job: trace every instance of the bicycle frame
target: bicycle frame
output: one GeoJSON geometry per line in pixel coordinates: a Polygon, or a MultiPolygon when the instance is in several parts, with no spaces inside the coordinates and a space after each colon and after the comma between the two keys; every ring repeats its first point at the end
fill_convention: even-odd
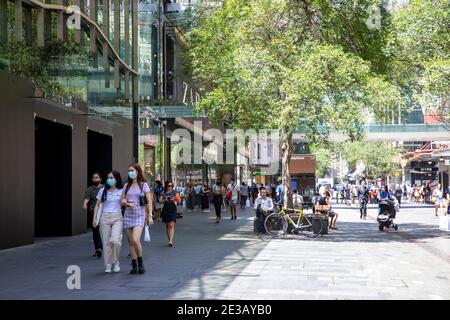
{"type": "Polygon", "coordinates": [[[312,223],[304,213],[303,210],[299,209],[290,209],[282,208],[281,213],[281,215],[288,219],[289,222],[293,225],[295,229],[305,229],[311,227],[312,227],[312,223]],[[298,218],[296,223],[292,218],[291,218],[289,213],[287,213],[288,210],[291,211],[298,213],[299,213],[298,218]],[[300,223],[303,217],[305,218],[308,223],[307,225],[300,225],[300,223]]]}

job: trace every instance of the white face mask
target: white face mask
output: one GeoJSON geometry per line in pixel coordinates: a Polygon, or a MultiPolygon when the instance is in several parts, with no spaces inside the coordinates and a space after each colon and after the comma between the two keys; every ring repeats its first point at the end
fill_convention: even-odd
{"type": "Polygon", "coordinates": [[[131,179],[135,179],[137,178],[137,174],[136,171],[129,171],[128,173],[128,177],[131,179]]]}

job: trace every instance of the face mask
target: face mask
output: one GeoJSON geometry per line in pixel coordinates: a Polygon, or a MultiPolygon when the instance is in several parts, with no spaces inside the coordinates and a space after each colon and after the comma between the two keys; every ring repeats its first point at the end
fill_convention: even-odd
{"type": "Polygon", "coordinates": [[[108,186],[114,186],[116,183],[116,179],[107,179],[106,183],[107,183],[108,186]]]}
{"type": "Polygon", "coordinates": [[[92,183],[96,186],[97,186],[101,183],[98,181],[96,181],[92,183]]]}
{"type": "Polygon", "coordinates": [[[135,171],[132,171],[128,172],[128,177],[131,179],[136,179],[137,177],[137,173],[135,171]]]}

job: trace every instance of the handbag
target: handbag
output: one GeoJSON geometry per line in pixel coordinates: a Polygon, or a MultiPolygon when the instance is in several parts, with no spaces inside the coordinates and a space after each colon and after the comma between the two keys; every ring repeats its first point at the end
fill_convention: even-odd
{"type": "Polygon", "coordinates": [[[149,225],[147,224],[145,224],[144,235],[144,241],[146,242],[150,242],[151,240],[149,228],[149,225]]]}
{"type": "Polygon", "coordinates": [[[96,218],[96,224],[97,228],[99,226],[102,213],[103,209],[103,204],[106,200],[107,196],[107,191],[106,187],[105,187],[102,194],[101,201],[98,208],[96,218]]]}
{"type": "Polygon", "coordinates": [[[96,218],[96,221],[95,222],[97,227],[99,226],[102,213],[103,207],[103,203],[100,203],[98,207],[96,218]]]}
{"type": "Polygon", "coordinates": [[[145,195],[144,193],[143,195],[143,187],[144,183],[142,183],[141,186],[141,192],[139,197],[140,205],[140,206],[144,206],[148,204],[148,200],[146,196],[145,195]]]}

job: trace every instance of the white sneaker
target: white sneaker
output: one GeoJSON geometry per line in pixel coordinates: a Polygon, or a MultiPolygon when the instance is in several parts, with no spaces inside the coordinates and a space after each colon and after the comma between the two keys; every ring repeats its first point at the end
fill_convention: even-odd
{"type": "Polygon", "coordinates": [[[111,269],[112,267],[109,263],[107,266],[106,264],[105,273],[111,273],[111,269]]]}
{"type": "Polygon", "coordinates": [[[120,264],[118,260],[114,265],[113,269],[113,273],[114,272],[116,273],[120,271],[120,264]]]}

